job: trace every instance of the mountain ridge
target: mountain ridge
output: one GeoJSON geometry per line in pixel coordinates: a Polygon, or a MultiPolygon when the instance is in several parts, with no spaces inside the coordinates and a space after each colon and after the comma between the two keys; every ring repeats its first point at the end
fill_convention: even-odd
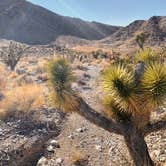
{"type": "Polygon", "coordinates": [[[146,42],[149,45],[159,45],[163,44],[166,40],[166,16],[153,16],[147,20],[138,20],[134,21],[127,26],[120,29],[108,37],[105,38],[99,41],[100,43],[107,44],[111,44],[116,45],[116,43],[119,44],[118,42],[124,43],[128,42],[131,44],[133,44],[135,40],[135,36],[140,33],[142,32],[146,34],[147,37],[146,42]]]}
{"type": "Polygon", "coordinates": [[[29,44],[49,44],[55,42],[60,43],[64,45],[71,45],[79,43],[94,43],[105,44],[113,46],[126,45],[135,45],[135,35],[143,31],[148,36],[146,42],[149,45],[159,45],[163,44],[166,40],[166,16],[154,16],[146,20],[136,20],[124,27],[110,25],[93,21],[92,22],[81,20],[83,19],[66,16],[62,16],[49,10],[45,8],[31,3],[25,0],[0,0],[0,39],[12,40],[29,44]]]}
{"type": "Polygon", "coordinates": [[[113,26],[101,23],[84,21],[80,19],[60,15],[46,9],[40,6],[36,5],[24,0],[1,0],[0,3],[0,39],[6,39],[13,40],[30,44],[47,44],[55,40],[61,35],[69,35],[90,40],[98,40],[110,35],[122,27],[117,26],[113,26]]]}

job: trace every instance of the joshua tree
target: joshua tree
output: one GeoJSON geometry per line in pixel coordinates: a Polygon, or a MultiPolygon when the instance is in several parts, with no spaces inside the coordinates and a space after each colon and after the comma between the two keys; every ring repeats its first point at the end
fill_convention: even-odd
{"type": "MultiPolygon", "coordinates": [[[[126,65],[120,64],[113,64],[107,67],[102,75],[102,81],[103,87],[105,91],[104,102],[106,113],[102,113],[101,111],[96,111],[87,104],[76,92],[72,90],[71,85],[73,78],[72,71],[68,63],[64,59],[60,59],[54,60],[49,63],[49,69],[50,81],[52,89],[52,94],[51,98],[55,105],[59,107],[63,110],[70,112],[76,112],[91,122],[102,128],[106,130],[123,136],[128,149],[133,161],[136,166],[153,166],[154,164],[149,154],[147,145],[144,138],[151,133],[159,130],[166,129],[166,121],[165,117],[159,120],[155,121],[151,121],[150,118],[152,111],[156,110],[160,106],[164,104],[166,95],[166,65],[158,60],[152,60],[148,57],[143,61],[135,64],[126,65]],[[131,65],[134,67],[131,69],[131,65]]],[[[144,51],[140,51],[138,57],[142,55],[144,51]]]]}
{"type": "Polygon", "coordinates": [[[11,41],[8,47],[3,47],[1,51],[0,52],[0,58],[4,64],[5,63],[8,67],[10,67],[11,70],[14,70],[15,68],[15,67],[23,55],[24,53],[29,47],[26,46],[22,44],[19,44],[12,42],[11,41]]]}
{"type": "Polygon", "coordinates": [[[139,33],[141,34],[137,34],[135,38],[136,41],[139,47],[143,50],[144,49],[144,45],[146,38],[146,37],[145,33],[139,33]]]}

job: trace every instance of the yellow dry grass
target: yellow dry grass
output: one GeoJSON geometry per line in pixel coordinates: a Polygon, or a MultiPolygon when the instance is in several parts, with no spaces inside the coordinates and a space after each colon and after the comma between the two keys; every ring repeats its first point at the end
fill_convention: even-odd
{"type": "Polygon", "coordinates": [[[6,86],[7,82],[7,77],[8,73],[5,69],[5,66],[1,64],[0,65],[0,91],[4,90],[6,86]]]}
{"type": "Polygon", "coordinates": [[[78,51],[85,52],[89,53],[93,51],[98,51],[100,49],[105,52],[107,52],[111,54],[112,54],[112,50],[106,48],[102,48],[95,46],[83,45],[85,46],[79,46],[73,47],[73,50],[78,51]]]}
{"type": "Polygon", "coordinates": [[[41,106],[45,103],[43,91],[43,89],[41,85],[29,84],[22,84],[24,85],[15,88],[11,90],[8,90],[5,94],[5,98],[0,102],[0,106],[1,110],[0,111],[0,116],[2,120],[8,116],[17,114],[15,115],[17,115],[21,112],[27,114],[31,111],[41,106]]]}
{"type": "Polygon", "coordinates": [[[73,164],[82,160],[86,159],[86,157],[84,153],[80,151],[76,150],[72,153],[71,154],[71,158],[70,159],[72,164],[73,162],[73,164]]]}

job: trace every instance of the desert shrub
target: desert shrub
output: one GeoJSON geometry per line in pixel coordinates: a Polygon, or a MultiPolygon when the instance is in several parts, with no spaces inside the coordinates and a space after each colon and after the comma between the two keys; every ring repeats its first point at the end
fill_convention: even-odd
{"type": "Polygon", "coordinates": [[[38,108],[44,104],[44,97],[43,90],[42,86],[31,84],[24,84],[21,86],[19,86],[7,91],[5,94],[5,98],[0,102],[0,107],[1,109],[0,114],[1,114],[0,116],[3,120],[3,118],[7,118],[9,116],[19,116],[21,113],[26,116],[27,115],[32,111],[38,108]]]}
{"type": "Polygon", "coordinates": [[[103,51],[104,50],[98,49],[100,50],[94,51],[92,53],[93,58],[97,59],[100,58],[108,58],[109,57],[108,53],[103,51]]]}
{"type": "Polygon", "coordinates": [[[84,166],[88,164],[88,159],[86,155],[84,153],[77,150],[75,150],[75,151],[71,153],[71,163],[75,165],[76,166],[84,166]]]}
{"type": "Polygon", "coordinates": [[[12,42],[11,41],[8,47],[3,47],[1,51],[0,52],[0,58],[4,64],[5,64],[9,67],[10,67],[11,70],[14,70],[15,68],[15,67],[19,61],[22,57],[24,53],[29,47],[26,46],[22,44],[19,44],[12,42]]]}
{"type": "Polygon", "coordinates": [[[41,58],[38,62],[38,63],[34,70],[37,74],[41,74],[45,72],[46,72],[46,65],[48,60],[42,59],[41,58]]]}

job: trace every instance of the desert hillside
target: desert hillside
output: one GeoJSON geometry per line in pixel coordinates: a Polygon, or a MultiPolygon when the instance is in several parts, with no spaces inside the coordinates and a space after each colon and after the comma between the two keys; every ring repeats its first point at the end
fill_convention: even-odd
{"type": "Polygon", "coordinates": [[[121,27],[107,25],[95,22],[89,22],[81,20],[81,19],[62,16],[52,12],[42,7],[33,4],[27,1],[23,0],[1,0],[0,3],[0,38],[6,39],[13,40],[30,44],[47,44],[53,41],[55,41],[58,36],[63,35],[70,35],[91,40],[101,39],[117,31],[121,27]]]}
{"type": "MultiPolygon", "coordinates": [[[[125,1],[120,1],[111,6],[113,0],[103,0],[100,4],[95,1],[81,1],[77,4],[73,3],[79,0],[63,0],[55,1],[50,0],[44,1],[46,5],[37,0],[30,0],[49,9],[44,8],[24,0],[0,0],[0,166],[166,166],[166,16],[153,16],[146,20],[136,20],[128,25],[128,10],[119,14],[122,20],[122,13],[127,18],[125,22],[127,26],[113,26],[93,21],[85,21],[78,18],[63,16],[50,11],[50,6],[56,5],[66,13],[71,4],[71,10],[81,6],[85,16],[94,12],[96,20],[100,20],[99,15],[107,18],[113,12],[115,16],[118,9],[128,6],[134,15],[138,7],[135,0],[134,5],[125,1]]],[[[111,17],[116,23],[118,19],[111,17]]],[[[148,9],[151,9],[148,2],[148,9]]]]}
{"type": "Polygon", "coordinates": [[[147,36],[147,41],[146,41],[148,45],[157,45],[164,44],[166,40],[166,17],[164,16],[154,16],[147,20],[138,20],[133,22],[127,26],[123,28],[122,28],[113,34],[106,38],[101,40],[101,43],[113,45],[130,44],[134,44],[134,42],[135,36],[141,32],[144,32],[147,36]]]}

